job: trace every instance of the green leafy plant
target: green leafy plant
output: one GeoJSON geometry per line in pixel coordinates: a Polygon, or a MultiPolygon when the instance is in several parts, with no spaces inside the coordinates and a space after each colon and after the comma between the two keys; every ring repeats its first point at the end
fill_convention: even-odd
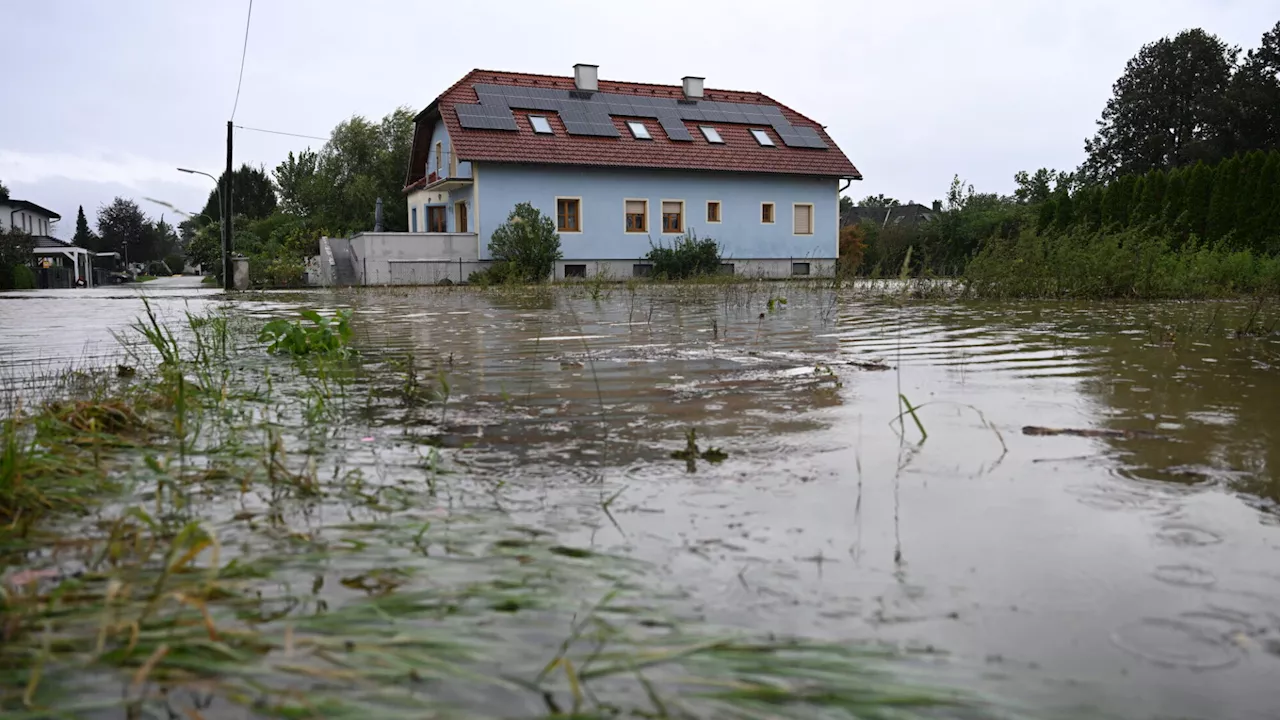
{"type": "Polygon", "coordinates": [[[495,267],[505,265],[513,278],[527,282],[544,282],[551,276],[555,261],[562,258],[559,236],[551,219],[526,202],[517,204],[504,224],[493,232],[489,245],[491,256],[496,262],[495,267]]]}
{"type": "Polygon", "coordinates": [[[653,274],[659,278],[672,279],[681,279],[718,273],[721,266],[721,250],[719,244],[712,238],[698,238],[695,233],[689,232],[667,245],[660,242],[655,245],[651,244],[651,248],[646,258],[653,266],[653,274]]]}
{"type": "Polygon", "coordinates": [[[12,285],[13,289],[35,289],[37,284],[36,276],[29,266],[21,265],[15,265],[12,270],[12,285]]]}
{"type": "Polygon", "coordinates": [[[300,312],[302,319],[311,323],[305,326],[302,321],[290,321],[286,319],[277,319],[267,323],[259,333],[259,341],[267,344],[267,350],[272,353],[286,353],[296,356],[308,355],[313,353],[346,354],[353,352],[349,345],[352,334],[350,326],[351,310],[339,311],[333,319],[311,310],[300,312]]]}

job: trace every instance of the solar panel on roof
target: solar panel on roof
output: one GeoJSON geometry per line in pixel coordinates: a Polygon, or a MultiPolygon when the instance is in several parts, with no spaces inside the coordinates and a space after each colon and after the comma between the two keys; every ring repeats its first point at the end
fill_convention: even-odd
{"type": "Polygon", "coordinates": [[[611,115],[657,119],[672,140],[691,140],[683,121],[771,126],[782,143],[792,147],[827,148],[826,144],[811,128],[792,126],[777,106],[715,101],[684,102],[677,96],[638,95],[579,91],[556,88],[479,83],[474,86],[479,104],[454,106],[461,125],[468,128],[517,130],[512,109],[558,112],[569,134],[617,137],[619,133],[610,119],[611,115]]]}

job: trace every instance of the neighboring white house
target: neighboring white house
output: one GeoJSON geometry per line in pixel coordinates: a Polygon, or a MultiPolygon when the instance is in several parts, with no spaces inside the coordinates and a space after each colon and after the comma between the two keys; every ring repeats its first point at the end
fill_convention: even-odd
{"type": "Polygon", "coordinates": [[[41,278],[41,287],[70,286],[82,279],[86,285],[93,285],[93,255],[89,250],[52,236],[52,224],[62,218],[57,213],[25,200],[5,199],[0,201],[0,233],[12,228],[30,234],[34,241],[34,263],[41,278]]]}
{"type": "Polygon", "coordinates": [[[28,201],[7,199],[0,201],[0,232],[6,231],[12,227],[36,237],[44,237],[51,236],[52,223],[61,219],[59,214],[28,201]]]}

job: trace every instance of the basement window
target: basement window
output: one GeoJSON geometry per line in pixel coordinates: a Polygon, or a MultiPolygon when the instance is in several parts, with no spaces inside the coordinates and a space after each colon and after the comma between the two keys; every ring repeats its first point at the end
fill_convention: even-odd
{"type": "Polygon", "coordinates": [[[587,266],[584,264],[566,264],[564,267],[564,278],[581,278],[585,279],[587,275],[586,270],[587,266]]]}
{"type": "Polygon", "coordinates": [[[761,146],[767,146],[771,147],[775,145],[771,137],[767,133],[767,132],[761,129],[753,129],[749,130],[753,136],[761,146]]]}
{"type": "Polygon", "coordinates": [[[723,144],[724,141],[716,128],[708,126],[700,126],[700,130],[709,143],[719,144],[723,144]]]}
{"type": "Polygon", "coordinates": [[[529,119],[535,133],[540,134],[555,134],[546,116],[530,115],[529,119]]]}
{"type": "Polygon", "coordinates": [[[627,126],[635,138],[648,140],[653,139],[647,128],[642,122],[636,121],[627,121],[627,126]]]}

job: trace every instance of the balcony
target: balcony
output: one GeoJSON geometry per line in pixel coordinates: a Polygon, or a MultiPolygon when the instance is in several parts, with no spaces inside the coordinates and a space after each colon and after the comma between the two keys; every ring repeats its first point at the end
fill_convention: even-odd
{"type": "Polygon", "coordinates": [[[425,189],[436,191],[449,191],[458,189],[471,185],[473,181],[470,162],[456,161],[448,152],[437,152],[432,155],[427,167],[425,189]]]}

